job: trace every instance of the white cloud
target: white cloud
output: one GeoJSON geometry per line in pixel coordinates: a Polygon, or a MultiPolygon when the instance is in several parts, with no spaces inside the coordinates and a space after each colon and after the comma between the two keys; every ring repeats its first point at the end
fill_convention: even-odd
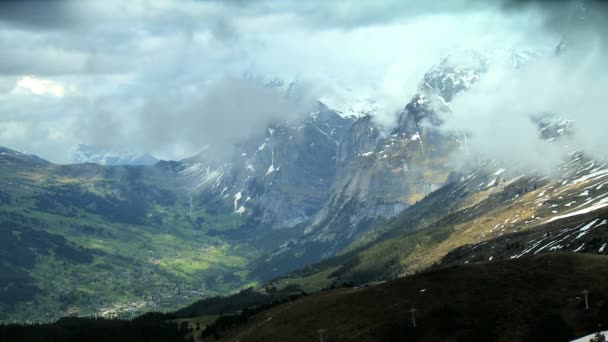
{"type": "Polygon", "coordinates": [[[603,137],[608,120],[605,114],[605,92],[608,87],[608,68],[605,64],[606,47],[592,35],[587,35],[587,42],[567,51],[558,57],[551,53],[531,60],[519,70],[513,70],[510,65],[498,64],[492,65],[487,74],[467,92],[457,96],[451,104],[452,112],[445,115],[445,129],[468,133],[469,150],[477,157],[496,159],[511,166],[538,170],[550,175],[555,171],[560,161],[567,157],[568,153],[580,149],[593,157],[603,159],[608,158],[608,145],[603,137]],[[541,138],[537,124],[531,119],[543,114],[555,114],[564,119],[574,120],[574,128],[569,136],[557,141],[547,142],[541,138]]]}
{"type": "Polygon", "coordinates": [[[16,87],[12,90],[17,93],[24,90],[28,91],[36,95],[52,95],[56,97],[63,97],[66,91],[65,87],[61,84],[57,82],[50,80],[43,79],[30,76],[25,76],[16,81],[16,87]]]}
{"type": "Polygon", "coordinates": [[[394,0],[340,3],[315,1],[187,1],[110,1],[99,2],[67,1],[56,5],[31,3],[29,7],[0,8],[0,48],[4,55],[0,63],[0,132],[0,144],[37,153],[54,161],[67,162],[67,155],[59,153],[78,143],[115,144],[169,158],[183,157],[210,143],[229,145],[249,130],[232,129],[206,108],[211,105],[233,121],[262,126],[292,111],[301,111],[305,105],[285,105],[274,95],[263,92],[264,103],[254,107],[242,99],[261,91],[235,81],[245,72],[299,80],[311,98],[330,98],[338,102],[366,96],[378,101],[382,109],[376,120],[384,126],[389,126],[412,95],[425,72],[449,52],[468,48],[481,49],[553,46],[557,40],[555,33],[547,31],[542,10],[537,8],[506,12],[496,3],[468,0],[435,3],[394,0]],[[30,11],[42,5],[48,17],[40,18],[30,11]]]}

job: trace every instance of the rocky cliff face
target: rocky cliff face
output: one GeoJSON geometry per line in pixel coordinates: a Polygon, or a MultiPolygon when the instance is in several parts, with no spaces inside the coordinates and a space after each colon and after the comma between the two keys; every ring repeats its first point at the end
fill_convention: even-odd
{"type": "Polygon", "coordinates": [[[339,144],[352,124],[353,119],[343,117],[320,104],[318,110],[312,113],[301,122],[272,124],[263,135],[247,139],[237,145],[229,161],[215,162],[209,160],[204,152],[197,156],[181,161],[177,167],[177,176],[192,188],[193,198],[208,193],[220,196],[232,204],[235,214],[246,216],[250,220],[275,229],[291,228],[308,220],[317,212],[326,201],[336,176],[336,152],[339,144]]]}
{"type": "Polygon", "coordinates": [[[419,91],[404,108],[400,114],[397,127],[388,133],[383,133],[370,116],[359,119],[351,128],[339,147],[337,155],[337,175],[330,199],[306,231],[317,239],[337,238],[339,244],[347,243],[373,223],[382,218],[390,218],[445,184],[450,171],[447,156],[457,146],[458,136],[441,133],[435,127],[441,124],[439,111],[449,111],[449,103],[458,93],[466,90],[474,84],[486,70],[488,59],[478,54],[466,54],[466,56],[451,56],[443,60],[425,75],[419,87],[419,91]],[[455,66],[456,60],[462,60],[466,58],[468,62],[463,66],[455,66]]]}

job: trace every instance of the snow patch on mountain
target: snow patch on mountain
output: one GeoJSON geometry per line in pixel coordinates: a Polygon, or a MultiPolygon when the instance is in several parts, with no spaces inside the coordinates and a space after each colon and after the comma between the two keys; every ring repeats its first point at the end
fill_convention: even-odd
{"type": "Polygon", "coordinates": [[[275,168],[273,164],[271,164],[268,169],[266,173],[265,172],[265,176],[267,176],[273,173],[274,172],[279,171],[280,167],[280,166],[276,168],[275,168]]]}
{"type": "Polygon", "coordinates": [[[322,96],[319,101],[342,116],[347,117],[358,118],[367,115],[374,116],[383,109],[382,104],[377,100],[370,98],[372,97],[359,96],[358,95],[346,92],[339,95],[335,94],[322,96]]]}

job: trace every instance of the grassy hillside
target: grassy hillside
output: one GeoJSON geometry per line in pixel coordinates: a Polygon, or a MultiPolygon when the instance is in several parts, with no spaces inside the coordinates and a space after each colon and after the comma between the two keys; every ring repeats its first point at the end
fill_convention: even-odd
{"type": "Polygon", "coordinates": [[[244,274],[244,266],[259,253],[256,249],[226,236],[227,232],[240,229],[246,222],[221,201],[190,192],[161,165],[153,167],[135,167],[127,166],[105,167],[93,164],[61,166],[48,163],[38,158],[3,149],[0,161],[0,290],[0,321],[50,320],[69,315],[130,316],[146,310],[167,310],[186,305],[202,297],[234,290],[249,283],[244,274]]]}
{"type": "Polygon", "coordinates": [[[377,286],[326,291],[277,306],[256,314],[247,319],[245,324],[222,333],[221,341],[261,341],[276,340],[307,341],[318,340],[321,331],[324,341],[391,341],[396,340],[425,341],[563,341],[594,332],[598,324],[608,325],[608,257],[570,254],[549,254],[512,260],[478,263],[446,267],[401,278],[377,286]],[[586,310],[581,292],[584,288],[590,290],[590,310],[586,310]],[[416,328],[412,327],[411,308],[416,308],[416,328]]]}
{"type": "Polygon", "coordinates": [[[528,255],[534,255],[559,251],[566,251],[576,253],[584,253],[608,255],[608,208],[603,208],[596,211],[538,225],[533,228],[493,238],[482,243],[468,244],[450,251],[442,260],[443,264],[475,262],[489,260],[516,258],[528,255]]]}
{"type": "Polygon", "coordinates": [[[568,243],[555,241],[556,246],[550,246],[534,253],[544,253],[559,250],[603,254],[608,254],[608,247],[600,248],[608,242],[608,225],[602,222],[608,218],[605,214],[607,172],[591,163],[580,162],[578,167],[569,172],[564,172],[563,178],[552,181],[534,176],[498,179],[490,173],[490,178],[480,172],[470,177],[462,177],[428,196],[393,219],[377,225],[336,256],[293,272],[285,277],[274,280],[272,285],[278,287],[297,284],[309,291],[337,284],[353,282],[359,284],[390,279],[401,275],[415,273],[443,262],[456,262],[477,261],[518,255],[535,243],[542,247],[551,242],[552,238],[569,239],[568,243]],[[580,232],[574,233],[593,221],[589,231],[579,237],[580,232]],[[473,247],[480,253],[466,252],[473,247]]]}

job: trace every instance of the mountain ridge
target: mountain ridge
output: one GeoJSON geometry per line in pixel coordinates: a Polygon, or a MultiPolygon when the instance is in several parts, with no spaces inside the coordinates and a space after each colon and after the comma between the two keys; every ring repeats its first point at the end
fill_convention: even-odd
{"type": "Polygon", "coordinates": [[[72,163],[94,163],[102,165],[155,165],[159,160],[150,154],[146,153],[134,153],[126,151],[116,151],[100,147],[82,144],[79,144],[72,149],[72,163]]]}

